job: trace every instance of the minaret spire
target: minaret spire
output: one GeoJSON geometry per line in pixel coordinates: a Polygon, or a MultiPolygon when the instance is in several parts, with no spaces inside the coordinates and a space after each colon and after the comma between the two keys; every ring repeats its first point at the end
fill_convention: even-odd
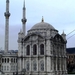
{"type": "Polygon", "coordinates": [[[27,21],[26,16],[26,11],[25,4],[25,0],[24,0],[23,9],[23,17],[21,21],[22,21],[22,26],[23,24],[22,29],[25,36],[26,30],[26,26],[25,25],[27,21]]]}
{"type": "Polygon", "coordinates": [[[10,15],[9,10],[9,0],[6,0],[6,12],[4,13],[5,19],[5,52],[8,52],[9,46],[9,19],[10,15]]]}
{"type": "Polygon", "coordinates": [[[25,0],[24,0],[24,4],[23,8],[25,8],[25,0]]]}
{"type": "Polygon", "coordinates": [[[44,19],[42,15],[42,22],[44,22],[44,19]]]}

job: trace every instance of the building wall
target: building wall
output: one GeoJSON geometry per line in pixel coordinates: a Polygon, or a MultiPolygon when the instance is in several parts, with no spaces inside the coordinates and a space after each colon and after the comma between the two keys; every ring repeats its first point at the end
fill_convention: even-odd
{"type": "Polygon", "coordinates": [[[11,75],[9,74],[13,75],[14,74],[12,73],[17,71],[17,54],[3,54],[1,60],[1,64],[2,62],[1,67],[1,71],[4,72],[5,75],[11,75]]]}
{"type": "Polygon", "coordinates": [[[18,60],[19,64],[19,68],[20,67],[19,71],[22,71],[22,69],[26,69],[26,73],[28,73],[34,75],[34,74],[37,75],[37,74],[42,75],[40,74],[45,75],[45,74],[52,75],[59,75],[67,73],[66,62],[66,42],[64,42],[62,36],[54,32],[51,33],[50,31],[44,33],[46,33],[46,38],[42,38],[45,36],[43,35],[41,35],[41,31],[42,33],[41,29],[39,32],[40,32],[38,36],[37,34],[32,32],[32,31],[28,33],[31,33],[31,35],[28,34],[26,37],[27,38],[24,38],[22,42],[18,42],[19,44],[19,52],[18,54],[20,62],[18,60]],[[40,45],[43,44],[44,46],[44,55],[40,55],[40,45]],[[37,47],[37,54],[35,55],[33,55],[34,51],[33,50],[33,46],[36,45],[37,47]],[[29,45],[30,47],[30,54],[28,55],[26,54],[27,50],[27,46],[29,45]],[[43,71],[39,68],[41,67],[40,65],[42,61],[44,64],[44,69],[43,71]],[[34,61],[37,69],[36,70],[32,69],[34,68],[34,61]],[[31,69],[27,70],[27,63],[29,63],[29,68],[31,69]],[[55,38],[50,38],[51,36],[55,38]],[[20,54],[22,55],[19,55],[20,54]]]}

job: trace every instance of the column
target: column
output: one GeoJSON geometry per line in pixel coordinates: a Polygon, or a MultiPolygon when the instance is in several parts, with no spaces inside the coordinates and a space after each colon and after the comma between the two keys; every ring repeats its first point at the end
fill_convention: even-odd
{"type": "Polygon", "coordinates": [[[38,55],[37,60],[37,71],[39,74],[39,57],[38,59],[39,55],[39,49],[40,51],[39,47],[39,43],[37,41],[37,57],[38,55]]]}
{"type": "Polygon", "coordinates": [[[32,53],[32,45],[30,43],[30,73],[32,70],[31,71],[32,66],[32,62],[31,64],[32,59],[31,61],[32,53]]]}
{"type": "Polygon", "coordinates": [[[56,59],[56,75],[57,75],[57,69],[58,71],[57,66],[57,56],[56,59]]]}

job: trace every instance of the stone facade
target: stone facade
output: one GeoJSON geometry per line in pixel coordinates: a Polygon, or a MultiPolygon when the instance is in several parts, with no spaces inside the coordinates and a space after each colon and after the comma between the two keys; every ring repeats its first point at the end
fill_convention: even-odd
{"type": "Polygon", "coordinates": [[[43,74],[41,75],[58,75],[65,74],[67,73],[66,58],[66,35],[64,33],[60,35],[56,29],[49,24],[43,21],[42,22],[35,24],[28,32],[26,36],[23,36],[23,32],[20,32],[18,35],[18,51],[19,49],[18,56],[19,58],[18,62],[19,66],[18,67],[18,71],[22,71],[22,69],[26,69],[26,74],[36,75],[40,74],[39,75],[43,74]]]}
{"type": "Polygon", "coordinates": [[[22,29],[18,34],[18,50],[17,54],[16,52],[9,52],[8,48],[9,42],[8,44],[9,38],[8,39],[9,35],[9,15],[10,17],[9,8],[9,0],[6,0],[6,11],[5,16],[6,20],[5,35],[6,33],[5,38],[5,51],[2,53],[1,51],[1,66],[0,66],[2,71],[3,71],[5,75],[12,75],[16,73],[19,74],[21,73],[22,74],[23,69],[26,75],[30,74],[28,75],[58,75],[65,74],[67,73],[66,60],[66,34],[63,32],[61,35],[57,32],[59,31],[55,29],[51,24],[44,22],[44,20],[42,17],[42,21],[36,24],[29,30],[28,31],[27,35],[26,32],[26,20],[27,22],[26,15],[26,11],[25,4],[24,2],[23,11],[22,25],[22,29]]]}
{"type": "Polygon", "coordinates": [[[15,52],[11,51],[8,51],[8,53],[3,52],[5,51],[0,51],[0,57],[1,55],[0,62],[0,71],[5,75],[13,75],[13,72],[17,72],[18,69],[16,68],[18,67],[17,62],[18,58],[17,60],[17,52],[13,51],[15,52]]]}

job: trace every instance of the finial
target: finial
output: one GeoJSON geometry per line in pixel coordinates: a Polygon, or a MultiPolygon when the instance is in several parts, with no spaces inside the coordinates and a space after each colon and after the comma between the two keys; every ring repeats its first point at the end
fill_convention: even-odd
{"type": "Polygon", "coordinates": [[[24,7],[25,9],[25,0],[24,1],[23,9],[24,7]]]}
{"type": "Polygon", "coordinates": [[[44,22],[44,19],[42,15],[42,22],[44,22]]]}
{"type": "Polygon", "coordinates": [[[20,33],[22,33],[22,29],[20,29],[20,33]]]}
{"type": "Polygon", "coordinates": [[[63,32],[62,34],[64,34],[64,29],[63,32]]]}

